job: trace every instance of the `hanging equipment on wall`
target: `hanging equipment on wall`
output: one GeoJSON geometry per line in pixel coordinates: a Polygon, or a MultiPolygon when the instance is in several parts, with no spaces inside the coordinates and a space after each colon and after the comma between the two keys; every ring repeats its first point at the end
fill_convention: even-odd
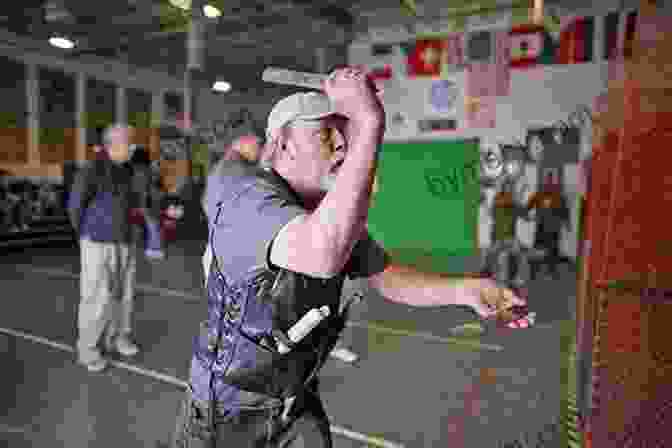
{"type": "Polygon", "coordinates": [[[570,129],[575,128],[583,131],[587,125],[592,123],[593,119],[591,109],[587,106],[581,105],[564,120],[560,120],[551,125],[554,129],[553,137],[557,144],[561,144],[566,141],[570,129]]]}

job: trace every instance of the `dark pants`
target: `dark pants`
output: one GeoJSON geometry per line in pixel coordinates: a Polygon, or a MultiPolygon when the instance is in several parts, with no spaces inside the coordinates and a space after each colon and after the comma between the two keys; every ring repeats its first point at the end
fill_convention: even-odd
{"type": "Polygon", "coordinates": [[[244,410],[234,416],[219,412],[216,418],[216,433],[211,430],[210,410],[207,403],[197,402],[192,399],[191,390],[187,394],[182,403],[173,442],[172,448],[322,448],[331,448],[332,444],[328,419],[318,395],[308,393],[294,403],[289,419],[283,420],[281,407],[258,410],[244,410]]]}
{"type": "Polygon", "coordinates": [[[555,275],[558,273],[558,265],[565,260],[561,256],[559,244],[560,244],[560,230],[550,230],[542,229],[537,232],[535,244],[538,248],[543,249],[547,252],[545,257],[543,258],[543,262],[547,267],[550,274],[555,275]]]}

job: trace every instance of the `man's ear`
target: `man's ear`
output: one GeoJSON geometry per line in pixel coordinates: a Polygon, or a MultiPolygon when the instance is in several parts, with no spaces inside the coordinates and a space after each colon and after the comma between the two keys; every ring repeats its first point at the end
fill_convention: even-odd
{"type": "Polygon", "coordinates": [[[280,153],[282,158],[287,157],[294,159],[296,155],[295,152],[296,149],[295,146],[291,144],[291,140],[289,134],[289,130],[284,129],[279,133],[277,143],[277,149],[280,153]]]}

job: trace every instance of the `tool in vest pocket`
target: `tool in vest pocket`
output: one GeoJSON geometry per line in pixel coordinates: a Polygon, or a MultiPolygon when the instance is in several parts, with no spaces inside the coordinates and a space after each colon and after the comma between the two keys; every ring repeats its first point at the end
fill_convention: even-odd
{"type": "MultiPolygon", "coordinates": [[[[314,308],[309,311],[293,326],[287,331],[287,336],[292,345],[299,342],[323,320],[330,315],[330,310],[328,306],[322,306],[320,309],[314,308]]],[[[284,354],[291,351],[291,345],[284,341],[276,335],[276,340],[279,353],[284,354]]]]}

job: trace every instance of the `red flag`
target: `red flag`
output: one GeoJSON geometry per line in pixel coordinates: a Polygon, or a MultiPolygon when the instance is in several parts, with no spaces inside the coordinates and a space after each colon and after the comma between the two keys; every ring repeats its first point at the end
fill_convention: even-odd
{"type": "Polygon", "coordinates": [[[441,74],[441,64],[442,56],[445,46],[445,40],[441,39],[426,39],[422,40],[417,40],[413,49],[407,57],[408,77],[437,76],[441,74]]]}
{"type": "Polygon", "coordinates": [[[521,25],[513,28],[510,32],[510,66],[513,68],[524,68],[540,64],[548,64],[553,63],[555,49],[553,48],[552,39],[547,30],[541,25],[521,25]]]}
{"type": "Polygon", "coordinates": [[[472,97],[480,97],[505,96],[509,94],[510,81],[509,62],[510,53],[509,38],[508,32],[497,32],[494,36],[496,44],[494,62],[473,62],[468,66],[466,84],[466,95],[472,97]]]}
{"type": "Polygon", "coordinates": [[[594,18],[590,17],[580,17],[575,19],[564,28],[561,32],[559,46],[556,53],[556,63],[561,64],[570,64],[584,62],[589,62],[593,60],[594,30],[594,18]]]}

